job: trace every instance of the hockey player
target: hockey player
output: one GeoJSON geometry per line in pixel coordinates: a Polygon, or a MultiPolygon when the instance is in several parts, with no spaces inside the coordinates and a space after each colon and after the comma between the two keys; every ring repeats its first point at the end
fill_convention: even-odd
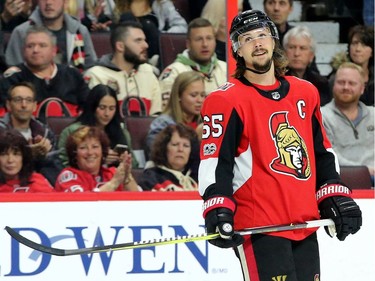
{"type": "Polygon", "coordinates": [[[319,255],[316,228],[252,235],[244,237],[234,234],[234,230],[251,227],[296,223],[323,218],[330,218],[334,220],[338,239],[343,240],[350,234],[354,234],[360,229],[362,222],[361,210],[351,197],[351,192],[340,179],[331,145],[323,128],[318,90],[310,83],[291,76],[284,76],[288,63],[280,47],[277,30],[274,24],[263,12],[255,10],[247,10],[235,17],[231,24],[230,35],[232,46],[232,54],[236,60],[237,66],[234,77],[206,98],[202,110],[202,117],[204,121],[201,148],[201,162],[199,170],[199,185],[200,193],[205,202],[204,209],[205,224],[208,232],[219,232],[221,237],[209,242],[223,248],[233,247],[242,267],[244,280],[286,280],[291,281],[320,279],[319,255]]]}

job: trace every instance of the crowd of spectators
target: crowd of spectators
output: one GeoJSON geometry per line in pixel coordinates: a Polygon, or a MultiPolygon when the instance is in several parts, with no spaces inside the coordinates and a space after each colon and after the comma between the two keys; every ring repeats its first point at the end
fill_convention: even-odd
{"type": "MultiPolygon", "coordinates": [[[[203,131],[200,111],[206,95],[227,81],[227,40],[225,10],[225,0],[187,1],[193,8],[190,12],[178,10],[178,1],[164,0],[53,0],[5,0],[0,3],[0,180],[0,192],[101,191],[167,191],[196,190],[199,159],[199,142],[203,131]],[[126,116],[150,116],[154,118],[145,141],[145,156],[148,161],[140,178],[132,177],[132,169],[138,169],[138,161],[132,150],[132,137],[126,127],[126,116]],[[161,70],[159,33],[186,33],[186,49],[176,54],[175,61],[161,70]],[[75,121],[57,136],[49,127],[46,116],[63,116],[76,117],[75,121]],[[111,52],[98,57],[92,38],[93,33],[108,33],[108,42],[99,43],[110,46],[111,52]],[[46,100],[54,99],[61,105],[46,112],[46,100]],[[115,150],[117,144],[128,148],[125,152],[115,150]],[[13,138],[13,144],[5,143],[13,138]],[[8,167],[18,166],[14,171],[8,167]]],[[[348,37],[348,53],[337,53],[332,62],[333,72],[328,76],[321,75],[315,62],[316,42],[308,27],[294,25],[287,20],[293,10],[293,0],[263,0],[263,9],[276,25],[281,44],[289,60],[288,74],[310,81],[319,91],[324,121],[335,148],[344,150],[342,142],[350,139],[336,136],[336,112],[347,126],[340,126],[339,134],[345,135],[354,132],[351,144],[363,152],[365,161],[338,153],[342,165],[353,164],[366,165],[373,177],[374,167],[368,157],[374,154],[374,145],[365,150],[360,132],[367,131],[365,142],[374,143],[374,119],[366,117],[374,115],[374,30],[367,20],[351,28],[348,37]],[[342,99],[343,91],[354,98],[349,102],[342,99]],[[357,115],[348,117],[344,108],[351,108],[357,115]],[[358,87],[348,78],[357,77],[358,87]],[[339,68],[343,62],[346,69],[339,68]],[[352,76],[345,72],[355,72],[352,76]]],[[[251,1],[238,0],[238,11],[251,9],[251,1]]]]}

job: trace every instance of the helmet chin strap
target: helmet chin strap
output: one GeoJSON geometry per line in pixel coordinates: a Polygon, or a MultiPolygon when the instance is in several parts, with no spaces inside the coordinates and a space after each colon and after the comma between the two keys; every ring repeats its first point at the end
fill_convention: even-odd
{"type": "Polygon", "coordinates": [[[270,63],[268,65],[267,69],[263,71],[260,71],[246,67],[246,70],[248,70],[254,73],[259,74],[263,74],[269,71],[271,67],[272,63],[272,61],[270,61],[270,63]]]}

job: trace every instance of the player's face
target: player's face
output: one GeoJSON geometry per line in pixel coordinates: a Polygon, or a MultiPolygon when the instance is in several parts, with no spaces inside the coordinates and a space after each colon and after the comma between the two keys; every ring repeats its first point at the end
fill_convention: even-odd
{"type": "Polygon", "coordinates": [[[209,64],[213,55],[215,51],[216,46],[216,42],[214,30],[212,26],[206,27],[200,27],[191,29],[189,37],[187,41],[187,46],[189,53],[190,59],[200,64],[205,65],[209,64]]]}
{"type": "Polygon", "coordinates": [[[12,91],[10,100],[7,100],[6,105],[8,111],[14,119],[21,123],[28,122],[32,117],[33,112],[36,110],[36,101],[33,93],[31,89],[27,87],[23,86],[16,86],[12,91]]]}
{"type": "Polygon", "coordinates": [[[239,43],[239,48],[237,52],[239,56],[244,58],[247,67],[260,71],[264,71],[268,69],[272,59],[273,54],[273,50],[275,46],[275,43],[270,31],[268,28],[259,28],[249,31],[245,32],[238,37],[239,43]]]}
{"type": "Polygon", "coordinates": [[[116,101],[112,96],[106,95],[101,99],[97,108],[95,114],[97,125],[103,128],[108,125],[113,118],[116,112],[116,101]]]}
{"type": "Polygon", "coordinates": [[[77,163],[79,169],[91,173],[89,174],[97,175],[99,172],[101,163],[102,155],[102,147],[99,140],[91,137],[92,138],[87,138],[82,141],[77,147],[77,153],[76,157],[77,163]]]}
{"type": "Polygon", "coordinates": [[[136,28],[129,28],[127,37],[126,38],[124,42],[124,59],[128,62],[138,65],[147,62],[148,56],[147,52],[148,46],[144,32],[140,29],[136,28]]]}
{"type": "Polygon", "coordinates": [[[59,18],[63,17],[64,11],[65,0],[39,0],[38,2],[40,10],[42,15],[45,20],[55,20],[59,18]]]}
{"type": "Polygon", "coordinates": [[[25,60],[30,67],[43,69],[51,65],[53,60],[56,55],[56,48],[53,44],[50,38],[47,34],[43,33],[33,33],[28,35],[25,41],[24,50],[24,56],[25,60]]]}
{"type": "Polygon", "coordinates": [[[356,69],[348,68],[341,68],[343,69],[338,69],[335,76],[335,80],[333,88],[333,95],[335,102],[343,105],[353,103],[357,103],[364,90],[364,84],[363,79],[359,73],[356,69]]]}
{"type": "Polygon", "coordinates": [[[22,168],[22,161],[23,159],[21,151],[13,149],[8,149],[8,150],[1,153],[0,154],[0,169],[3,175],[5,176],[6,180],[17,179],[18,179],[18,175],[20,171],[22,168]]]}
{"type": "Polygon", "coordinates": [[[293,8],[290,4],[288,0],[268,0],[264,2],[264,10],[265,12],[275,24],[276,25],[278,26],[286,23],[289,15],[292,12],[293,8]]]}
{"type": "Polygon", "coordinates": [[[203,104],[203,102],[206,96],[204,82],[200,80],[198,80],[189,84],[183,92],[180,97],[180,104],[183,112],[186,117],[187,120],[190,120],[199,115],[203,104]]]}
{"type": "Polygon", "coordinates": [[[189,139],[180,137],[180,135],[176,132],[175,131],[172,135],[170,142],[167,145],[167,157],[168,163],[170,167],[171,168],[175,170],[182,171],[185,167],[188,162],[191,150],[191,144],[189,139]]]}
{"type": "Polygon", "coordinates": [[[311,44],[310,39],[302,37],[298,38],[290,37],[287,45],[285,51],[289,61],[289,67],[294,70],[301,71],[305,71],[308,66],[313,60],[314,54],[311,48],[311,44]]]}
{"type": "Polygon", "coordinates": [[[359,37],[358,34],[355,34],[352,39],[351,43],[349,45],[349,51],[350,57],[355,64],[362,65],[368,63],[372,56],[372,49],[371,47],[366,45],[361,42],[359,37]]]}

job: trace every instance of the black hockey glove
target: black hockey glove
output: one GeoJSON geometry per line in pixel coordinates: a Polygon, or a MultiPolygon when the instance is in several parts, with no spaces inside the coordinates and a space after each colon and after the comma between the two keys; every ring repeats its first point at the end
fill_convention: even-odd
{"type": "Polygon", "coordinates": [[[229,248],[237,246],[244,242],[244,238],[240,235],[234,233],[233,224],[234,223],[233,219],[235,206],[234,202],[228,198],[222,197],[215,197],[207,200],[204,204],[204,209],[205,225],[208,233],[219,233],[221,237],[208,241],[212,244],[221,248],[229,248]]]}
{"type": "MultiPolygon", "coordinates": [[[[319,205],[320,215],[323,220],[328,218],[333,220],[335,224],[336,229],[337,237],[340,241],[344,241],[346,237],[350,234],[355,234],[360,228],[362,224],[362,215],[361,211],[359,207],[353,199],[347,195],[350,192],[349,188],[339,184],[331,184],[322,187],[318,192],[317,195],[319,205]],[[319,191],[323,191],[320,194],[322,198],[319,202],[319,191]],[[324,191],[321,189],[326,189],[324,191]]],[[[324,227],[328,235],[332,236],[330,232],[328,227],[324,227]]]]}

